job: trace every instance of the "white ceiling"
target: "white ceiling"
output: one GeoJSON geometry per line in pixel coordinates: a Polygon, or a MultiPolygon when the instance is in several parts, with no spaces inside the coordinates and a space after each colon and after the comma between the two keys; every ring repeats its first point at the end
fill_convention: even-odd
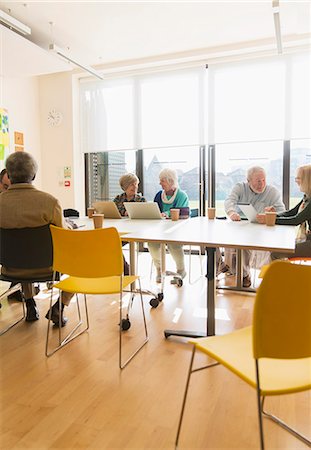
{"type": "MultiPolygon", "coordinates": [[[[193,53],[215,51],[229,45],[238,47],[262,42],[268,40],[276,46],[272,7],[272,1],[203,1],[197,2],[143,1],[139,2],[125,1],[91,1],[79,2],[55,1],[0,1],[0,9],[32,28],[32,33],[29,40],[46,50],[50,43],[54,43],[85,64],[91,65],[106,64],[149,57],[157,57],[184,52],[193,53]]],[[[8,33],[2,32],[2,74],[16,73],[29,75],[54,72],[69,69],[68,65],[53,55],[39,51],[39,56],[33,56],[34,48],[27,46],[27,52],[23,47],[24,38],[20,38],[20,49],[17,43],[20,36],[10,39],[8,33]]],[[[311,31],[310,14],[311,1],[292,1],[280,0],[281,33],[284,40],[298,39],[311,31]]]]}

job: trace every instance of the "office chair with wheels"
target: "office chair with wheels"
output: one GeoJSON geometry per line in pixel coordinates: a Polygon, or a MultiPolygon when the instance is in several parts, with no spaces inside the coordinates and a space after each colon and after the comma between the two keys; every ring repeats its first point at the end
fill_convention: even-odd
{"type": "Polygon", "coordinates": [[[76,210],[71,208],[67,208],[69,209],[64,209],[63,211],[63,215],[65,218],[72,217],[78,217],[80,216],[79,211],[76,210]]]}
{"type": "MultiPolygon", "coordinates": [[[[119,366],[122,370],[148,341],[148,335],[139,276],[123,276],[123,257],[120,236],[115,228],[111,228],[80,231],[75,231],[51,226],[54,256],[53,261],[53,270],[69,276],[54,284],[54,287],[70,293],[75,293],[78,298],[78,293],[84,294],[84,300],[86,320],[85,328],[76,333],[77,328],[83,323],[80,319],[78,324],[66,337],[62,338],[60,327],[58,346],[49,352],[49,341],[50,319],[48,324],[46,342],[46,356],[51,355],[89,329],[89,323],[86,294],[119,294],[119,313],[120,317],[119,330],[119,366]],[[124,326],[124,320],[129,325],[129,318],[123,319],[122,314],[122,295],[126,287],[130,286],[136,279],[139,283],[140,300],[145,334],[143,342],[124,363],[122,359],[122,330],[130,328],[124,326]]],[[[52,306],[52,292],[50,306],[52,306]]]]}
{"type": "Polygon", "coordinates": [[[266,397],[300,392],[311,389],[311,266],[301,266],[282,261],[275,261],[269,267],[257,292],[253,316],[253,326],[241,329],[225,335],[191,340],[193,344],[193,350],[179,422],[175,444],[177,449],[191,375],[195,372],[221,364],[251,386],[257,390],[257,401],[260,435],[260,448],[264,450],[264,439],[262,417],[269,418],[310,446],[310,440],[286,424],[277,417],[264,410],[264,402],[266,397]],[[202,352],[217,361],[204,367],[193,369],[193,364],[196,351],[202,352]]]}
{"type": "MultiPolygon", "coordinates": [[[[2,266],[14,269],[34,269],[34,274],[36,269],[48,268],[52,266],[53,252],[51,235],[49,225],[39,227],[15,229],[8,229],[0,228],[0,262],[2,266]]],[[[0,300],[20,288],[20,282],[27,282],[31,283],[44,282],[52,280],[53,274],[52,272],[42,275],[35,275],[26,279],[19,278],[2,274],[0,276],[0,280],[4,281],[17,283],[13,288],[11,287],[0,295],[0,300]]],[[[0,331],[0,336],[26,318],[24,300],[22,303],[22,316],[0,331]]],[[[1,314],[4,314],[6,308],[2,308],[1,314]]]]}

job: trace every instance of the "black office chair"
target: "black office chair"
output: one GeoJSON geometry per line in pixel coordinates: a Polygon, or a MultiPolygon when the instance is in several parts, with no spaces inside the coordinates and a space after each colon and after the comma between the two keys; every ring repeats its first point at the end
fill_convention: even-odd
{"type": "Polygon", "coordinates": [[[70,217],[79,217],[79,212],[77,210],[69,208],[70,209],[64,209],[63,211],[63,215],[65,218],[70,217]]]}
{"type": "MultiPolygon", "coordinates": [[[[39,269],[52,267],[53,259],[53,251],[51,235],[49,225],[39,227],[15,229],[8,229],[0,228],[0,265],[13,269],[39,269]]],[[[10,282],[18,283],[13,289],[21,288],[19,283],[24,282],[34,283],[41,282],[45,282],[53,280],[53,272],[43,275],[24,279],[16,278],[12,276],[0,275],[0,280],[10,282]]],[[[18,319],[2,330],[0,332],[0,336],[13,327],[26,317],[25,303],[23,300],[22,304],[23,312],[23,316],[18,319]]],[[[0,300],[13,292],[10,288],[0,295],[0,300]]],[[[5,308],[2,308],[0,314],[3,314],[5,308]]]]}

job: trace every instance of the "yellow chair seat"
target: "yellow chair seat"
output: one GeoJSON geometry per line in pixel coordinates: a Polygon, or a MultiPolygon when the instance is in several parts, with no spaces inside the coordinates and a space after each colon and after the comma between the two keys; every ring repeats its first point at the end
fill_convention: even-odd
{"type": "MultiPolygon", "coordinates": [[[[252,347],[252,327],[247,327],[226,335],[203,338],[191,341],[197,348],[219,362],[256,389],[256,383],[255,362],[252,347]]],[[[272,359],[262,358],[259,363],[260,367],[260,382],[262,395],[277,395],[301,391],[311,388],[311,358],[299,359],[272,359]]]]}
{"type": "MultiPolygon", "coordinates": [[[[111,294],[120,293],[120,277],[118,276],[99,278],[83,278],[71,276],[54,284],[54,287],[64,291],[72,293],[95,294],[111,294]]],[[[122,282],[122,290],[131,284],[138,279],[138,276],[124,276],[122,282]]]]}

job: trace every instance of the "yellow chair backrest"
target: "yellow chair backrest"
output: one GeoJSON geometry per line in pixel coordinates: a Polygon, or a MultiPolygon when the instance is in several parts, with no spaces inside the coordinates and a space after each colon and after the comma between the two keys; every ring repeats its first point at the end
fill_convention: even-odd
{"type": "Polygon", "coordinates": [[[120,276],[123,272],[123,261],[121,241],[118,233],[115,228],[110,228],[80,231],[64,229],[50,225],[53,243],[53,270],[65,274],[77,277],[92,278],[114,276],[120,276]]]}
{"type": "Polygon", "coordinates": [[[269,267],[257,292],[253,317],[253,350],[255,358],[265,357],[270,358],[291,359],[311,357],[311,266],[290,264],[285,261],[275,261],[269,267]]]}

